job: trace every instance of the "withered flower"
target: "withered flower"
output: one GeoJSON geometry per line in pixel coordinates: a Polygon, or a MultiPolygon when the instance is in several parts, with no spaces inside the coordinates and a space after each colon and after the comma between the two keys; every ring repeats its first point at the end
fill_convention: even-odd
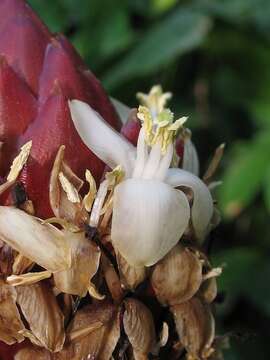
{"type": "Polygon", "coordinates": [[[120,275],[120,279],[122,284],[125,289],[134,290],[138,285],[144,281],[147,275],[147,270],[145,266],[138,267],[130,265],[125,259],[119,252],[116,252],[117,261],[120,275]]]}
{"type": "Polygon", "coordinates": [[[2,241],[0,239],[0,275],[7,275],[11,273],[12,271],[12,266],[14,259],[14,252],[11,247],[6,244],[2,241]]]}
{"type": "Polygon", "coordinates": [[[16,305],[17,295],[15,288],[7,284],[0,278],[0,316],[1,320],[0,325],[0,340],[1,340],[10,345],[14,344],[14,343],[23,341],[24,337],[21,333],[22,330],[24,330],[24,325],[21,319],[18,309],[16,305]]]}
{"type": "Polygon", "coordinates": [[[203,280],[202,273],[202,262],[193,252],[179,244],[178,244],[155,266],[151,278],[151,283],[158,299],[163,305],[174,305],[179,304],[188,300],[197,292],[203,280]]]}
{"type": "Polygon", "coordinates": [[[181,342],[186,349],[191,359],[207,359],[213,351],[212,345],[214,340],[215,332],[215,322],[209,306],[198,298],[194,297],[186,302],[170,307],[173,314],[177,331],[181,342]]]}
{"type": "Polygon", "coordinates": [[[55,227],[49,224],[41,224],[41,221],[27,214],[21,210],[15,208],[4,206],[0,206],[0,238],[2,240],[20,253],[46,269],[52,272],[60,271],[69,267],[71,262],[71,251],[66,241],[65,242],[63,233],[55,227]]]}
{"type": "Polygon", "coordinates": [[[35,346],[27,346],[20,350],[19,351],[15,356],[14,360],[34,360],[32,359],[39,360],[52,360],[52,356],[50,352],[48,350],[40,348],[41,347],[35,346]]]}
{"type": "Polygon", "coordinates": [[[99,248],[88,240],[86,238],[84,233],[74,233],[66,231],[64,233],[65,242],[67,241],[71,250],[71,266],[67,269],[54,273],[54,279],[56,287],[62,292],[75,295],[85,296],[89,288],[91,280],[98,270],[101,253],[99,248]]]}
{"type": "MultiPolygon", "coordinates": [[[[61,350],[63,346],[65,338],[64,325],[64,317],[57,303],[55,296],[49,286],[45,282],[40,282],[36,284],[25,286],[20,286],[16,287],[17,297],[17,302],[25,318],[34,337],[38,340],[38,344],[53,352],[56,352],[61,350]]],[[[22,332],[23,334],[27,336],[27,332],[22,332]]],[[[33,339],[30,334],[29,339],[33,339]]]]}
{"type": "Polygon", "coordinates": [[[148,355],[154,348],[156,341],[155,327],[154,324],[153,317],[150,311],[144,304],[137,300],[132,298],[124,301],[125,310],[123,318],[123,323],[125,332],[132,346],[133,350],[134,360],[144,360],[148,359],[148,355]]]}
{"type": "Polygon", "coordinates": [[[118,275],[113,265],[107,258],[106,256],[102,255],[101,260],[101,266],[102,272],[108,288],[113,299],[115,303],[119,304],[122,300],[124,295],[124,293],[122,289],[120,280],[118,275]]]}
{"type": "Polygon", "coordinates": [[[56,360],[61,360],[72,359],[76,360],[89,359],[110,360],[116,345],[120,337],[120,327],[119,314],[116,307],[107,303],[101,304],[100,303],[95,305],[89,305],[78,311],[67,330],[67,344],[63,350],[56,356],[56,360]]]}

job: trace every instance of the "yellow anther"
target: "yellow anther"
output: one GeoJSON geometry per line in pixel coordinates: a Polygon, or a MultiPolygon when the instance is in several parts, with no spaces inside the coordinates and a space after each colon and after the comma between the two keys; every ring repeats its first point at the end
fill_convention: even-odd
{"type": "Polygon", "coordinates": [[[143,106],[139,106],[137,116],[139,120],[141,120],[142,123],[144,127],[145,137],[146,141],[150,146],[153,138],[153,119],[149,109],[147,107],[143,106]]]}
{"type": "Polygon", "coordinates": [[[142,122],[145,134],[145,140],[148,145],[152,146],[157,143],[160,143],[162,153],[164,154],[169,146],[174,140],[178,131],[183,125],[187,119],[187,117],[182,117],[174,122],[174,115],[171,110],[165,107],[167,100],[171,97],[171,93],[163,93],[161,86],[154,86],[151,90],[149,94],[139,93],[137,96],[140,100],[143,105],[139,106],[137,116],[142,122]]]}
{"type": "Polygon", "coordinates": [[[160,85],[157,85],[153,86],[148,94],[142,93],[137,93],[137,97],[141,104],[147,107],[151,112],[153,116],[155,116],[159,114],[165,107],[167,102],[172,96],[173,95],[169,92],[163,93],[162,87],[160,85]]]}

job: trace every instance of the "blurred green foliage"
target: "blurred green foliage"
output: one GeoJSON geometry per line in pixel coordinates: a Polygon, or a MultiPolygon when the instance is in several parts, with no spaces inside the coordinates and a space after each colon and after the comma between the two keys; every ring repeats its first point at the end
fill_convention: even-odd
{"type": "Polygon", "coordinates": [[[206,166],[216,146],[223,142],[227,143],[227,150],[217,179],[222,179],[223,183],[216,195],[226,221],[213,234],[213,262],[218,265],[224,264],[224,272],[219,281],[219,289],[225,293],[225,301],[217,306],[219,333],[232,332],[231,349],[224,354],[227,360],[270,359],[269,329],[270,311],[270,288],[268,281],[270,274],[270,223],[268,219],[270,208],[270,0],[196,0],[190,1],[160,0],[31,0],[30,2],[54,32],[62,31],[69,37],[90,67],[97,75],[111,94],[131,106],[136,106],[135,92],[146,91],[155,83],[161,83],[165,89],[174,92],[174,98],[171,105],[178,115],[190,114],[189,125],[193,131],[193,138],[198,149],[203,171],[206,166]]]}

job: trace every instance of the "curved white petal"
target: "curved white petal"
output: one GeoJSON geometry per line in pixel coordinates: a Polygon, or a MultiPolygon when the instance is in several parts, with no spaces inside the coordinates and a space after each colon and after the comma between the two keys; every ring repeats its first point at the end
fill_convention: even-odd
{"type": "Polygon", "coordinates": [[[190,139],[186,139],[185,142],[184,147],[183,164],[182,168],[185,170],[190,172],[196,175],[197,177],[199,174],[199,161],[197,152],[195,147],[193,143],[190,139]]]}
{"type": "Polygon", "coordinates": [[[163,157],[160,162],[159,167],[155,175],[155,179],[162,181],[164,181],[165,178],[168,170],[172,161],[173,155],[173,146],[174,145],[170,144],[167,149],[166,153],[163,157]]]}
{"type": "Polygon", "coordinates": [[[137,154],[136,158],[135,165],[132,176],[133,178],[137,178],[141,177],[146,163],[147,163],[148,157],[148,147],[145,141],[145,135],[144,128],[142,127],[139,133],[139,135],[137,145],[137,154]]]}
{"type": "Polygon", "coordinates": [[[78,100],[73,100],[69,102],[72,119],[77,130],[82,140],[92,152],[108,165],[112,169],[118,165],[122,166],[127,177],[131,175],[134,166],[136,153],[136,148],[104,121],[102,117],[87,104],[78,100]]]}
{"type": "Polygon", "coordinates": [[[66,241],[62,232],[53,226],[48,224],[41,224],[41,221],[21,210],[12,207],[4,206],[0,206],[0,239],[24,256],[46,269],[52,272],[56,272],[66,269],[70,266],[71,256],[71,252],[69,244],[66,241]]]}
{"type": "Polygon", "coordinates": [[[157,171],[158,170],[161,158],[161,148],[160,144],[154,144],[150,151],[149,156],[147,162],[143,171],[142,178],[147,179],[149,179],[154,178],[155,174],[157,171]]]}
{"type": "Polygon", "coordinates": [[[128,179],[118,185],[115,190],[114,197],[114,203],[112,225],[112,233],[111,233],[113,244],[130,265],[139,266],[150,266],[154,264],[166,255],[177,243],[187,228],[190,216],[190,208],[186,197],[183,192],[174,189],[166,184],[156,180],[128,179]]]}
{"type": "Polygon", "coordinates": [[[194,195],[193,204],[191,212],[192,223],[194,228],[195,233],[198,239],[202,241],[207,233],[208,228],[213,212],[213,202],[212,197],[209,190],[205,184],[196,176],[185,170],[172,168],[168,170],[167,175],[165,182],[173,187],[184,186],[188,187],[192,189],[194,195]]]}
{"type": "Polygon", "coordinates": [[[125,124],[126,123],[131,110],[132,109],[118,100],[114,98],[110,97],[110,99],[115,108],[118,115],[119,116],[122,123],[123,124],[125,124]]]}

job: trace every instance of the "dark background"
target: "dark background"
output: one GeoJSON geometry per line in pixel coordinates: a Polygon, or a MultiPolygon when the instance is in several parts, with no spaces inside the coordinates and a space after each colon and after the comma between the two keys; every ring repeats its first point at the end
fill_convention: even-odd
{"type": "Polygon", "coordinates": [[[152,0],[109,1],[101,0],[30,0],[31,4],[53,31],[65,33],[74,44],[94,73],[99,77],[110,94],[131,106],[136,106],[136,91],[148,91],[153,84],[161,83],[163,88],[175,94],[170,106],[177,115],[190,115],[188,125],[192,129],[194,142],[198,150],[203,174],[216,147],[222,142],[226,142],[226,152],[216,180],[223,179],[223,185],[219,187],[216,195],[223,217],[223,224],[214,232],[211,259],[214,264],[224,266],[224,274],[219,278],[220,299],[225,301],[216,307],[218,321],[217,328],[219,334],[229,333],[231,337],[231,348],[225,352],[225,360],[270,359],[270,283],[270,217],[270,51],[270,0],[200,0],[196,1],[152,0]]]}

